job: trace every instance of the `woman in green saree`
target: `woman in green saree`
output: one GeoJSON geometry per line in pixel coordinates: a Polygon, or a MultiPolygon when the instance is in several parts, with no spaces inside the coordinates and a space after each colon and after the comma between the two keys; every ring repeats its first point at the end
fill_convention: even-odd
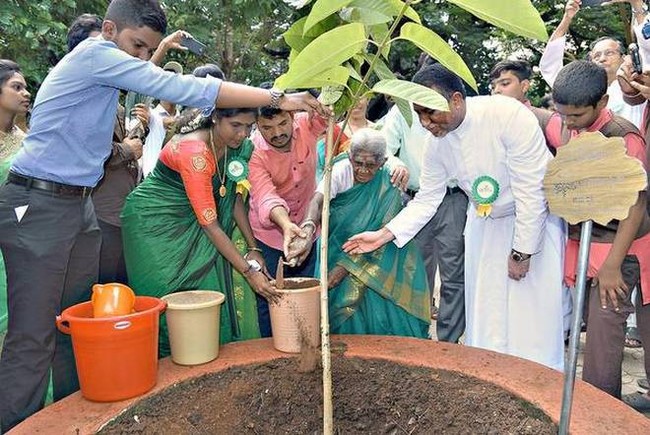
{"type": "MultiPolygon", "coordinates": [[[[196,289],[220,291],[226,295],[226,303],[222,306],[220,331],[221,343],[260,337],[254,291],[271,300],[278,296],[264,273],[265,265],[252,233],[242,197],[242,188],[246,186],[247,164],[252,152],[252,144],[247,138],[255,121],[256,109],[217,109],[209,116],[198,115],[180,135],[176,135],[162,150],[155,169],[127,198],[122,214],[122,222],[125,256],[130,285],[138,295],[161,296],[179,291],[196,289]],[[236,226],[240,231],[247,246],[236,246],[231,239],[236,226]]],[[[163,318],[160,336],[160,356],[170,354],[166,326],[163,318]]]]}
{"type": "MultiPolygon", "coordinates": [[[[25,134],[16,124],[17,115],[27,114],[30,102],[30,94],[27,90],[25,80],[18,65],[10,60],[0,59],[0,186],[6,181],[12,160],[20,148],[25,134]]],[[[0,251],[0,332],[5,331],[7,326],[7,286],[4,262],[0,251]]]]}
{"type": "MultiPolygon", "coordinates": [[[[390,170],[385,165],[386,142],[380,132],[367,128],[357,130],[351,139],[349,158],[338,161],[333,165],[332,174],[328,264],[329,307],[331,332],[341,334],[368,334],[409,336],[427,338],[430,321],[429,292],[424,265],[416,246],[411,243],[400,249],[391,243],[372,253],[360,255],[346,255],[340,247],[352,235],[363,231],[380,228],[397,214],[402,207],[400,191],[391,184],[390,170]]],[[[306,239],[294,239],[290,248],[290,256],[297,256],[300,262],[311,247],[312,234],[320,223],[324,186],[322,181],[317,189],[301,227],[308,234],[306,239]]]]}

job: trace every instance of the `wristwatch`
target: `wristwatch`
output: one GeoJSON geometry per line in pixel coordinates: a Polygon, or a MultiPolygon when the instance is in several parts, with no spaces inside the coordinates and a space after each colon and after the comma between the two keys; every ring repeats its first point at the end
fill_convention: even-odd
{"type": "Polygon", "coordinates": [[[527,260],[530,259],[531,255],[532,254],[528,254],[522,253],[516,250],[512,249],[511,251],[510,258],[516,262],[522,262],[527,260]]]}
{"type": "Polygon", "coordinates": [[[269,107],[273,108],[274,109],[280,109],[280,103],[285,94],[284,91],[279,90],[274,88],[270,89],[269,88],[269,92],[271,97],[271,101],[269,105],[269,107]]]}

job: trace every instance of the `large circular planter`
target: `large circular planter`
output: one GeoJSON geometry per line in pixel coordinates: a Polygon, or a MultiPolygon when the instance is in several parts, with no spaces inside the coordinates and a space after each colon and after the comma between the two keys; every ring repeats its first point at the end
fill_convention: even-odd
{"type": "MultiPolygon", "coordinates": [[[[507,390],[540,408],[555,421],[559,423],[563,379],[562,374],[535,363],[514,357],[474,348],[433,341],[396,337],[372,336],[332,336],[333,342],[342,341],[347,345],[346,356],[389,360],[406,365],[415,365],[460,372],[494,384],[507,390]]],[[[269,338],[225,345],[220,352],[219,358],[205,365],[191,367],[175,365],[169,358],[160,361],[158,382],[155,388],[143,396],[115,403],[96,403],[85,400],[77,393],[44,409],[15,428],[10,434],[56,433],[61,434],[85,434],[94,433],[113,418],[143,398],[157,393],[167,387],[182,381],[235,366],[266,362],[273,359],[293,356],[275,351],[269,338]]],[[[650,433],[650,420],[608,395],[581,381],[576,381],[570,432],[579,434],[650,433]]]]}

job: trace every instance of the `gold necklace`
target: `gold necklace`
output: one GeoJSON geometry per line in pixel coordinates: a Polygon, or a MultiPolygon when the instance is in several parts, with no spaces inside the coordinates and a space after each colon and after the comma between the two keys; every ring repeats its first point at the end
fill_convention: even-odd
{"type": "Polygon", "coordinates": [[[213,155],[215,159],[215,164],[218,177],[221,184],[219,190],[219,194],[221,198],[225,197],[227,193],[227,189],[225,185],[226,174],[227,154],[228,146],[225,147],[224,154],[224,169],[222,173],[220,169],[218,157],[216,152],[216,148],[213,139],[213,132],[212,125],[209,129],[210,144],[213,155]]]}

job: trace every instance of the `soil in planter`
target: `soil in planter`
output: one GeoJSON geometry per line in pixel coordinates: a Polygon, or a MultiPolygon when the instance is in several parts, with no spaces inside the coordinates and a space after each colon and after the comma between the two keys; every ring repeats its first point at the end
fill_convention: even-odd
{"type": "MultiPolygon", "coordinates": [[[[495,385],[455,372],[407,366],[385,361],[348,358],[333,356],[334,415],[335,432],[341,434],[520,434],[557,434],[557,426],[539,409],[495,385]]],[[[169,388],[155,396],[140,402],[102,429],[101,434],[157,433],[198,434],[322,434],[322,384],[321,371],[304,373],[297,371],[297,359],[276,359],[265,364],[231,368],[224,372],[207,375],[169,388]]]]}

